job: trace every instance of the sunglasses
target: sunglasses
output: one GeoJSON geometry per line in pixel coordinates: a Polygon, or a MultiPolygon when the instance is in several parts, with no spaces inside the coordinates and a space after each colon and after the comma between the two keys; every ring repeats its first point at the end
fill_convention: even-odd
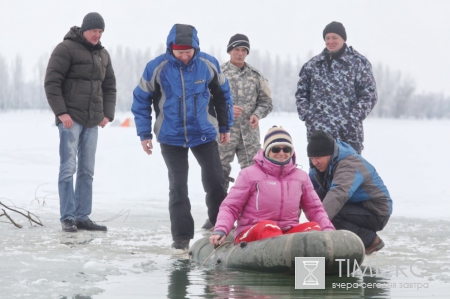
{"type": "Polygon", "coordinates": [[[282,148],[278,147],[272,147],[271,150],[271,152],[275,153],[275,154],[280,152],[282,149],[284,153],[289,153],[293,150],[292,149],[291,147],[286,147],[282,148]]]}

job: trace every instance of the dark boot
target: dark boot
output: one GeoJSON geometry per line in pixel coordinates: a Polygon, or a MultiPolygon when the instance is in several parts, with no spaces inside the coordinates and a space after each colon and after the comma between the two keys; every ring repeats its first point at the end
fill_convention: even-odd
{"type": "Polygon", "coordinates": [[[65,232],[77,232],[77,226],[75,225],[75,221],[72,219],[67,219],[62,222],[61,221],[62,229],[65,232]]]}
{"type": "Polygon", "coordinates": [[[369,255],[382,249],[384,246],[385,245],[382,239],[377,236],[376,237],[374,241],[370,246],[365,249],[365,254],[368,255],[369,255]]]}
{"type": "Polygon", "coordinates": [[[186,240],[180,239],[182,240],[176,240],[172,243],[171,247],[175,249],[184,250],[188,250],[189,248],[189,246],[190,240],[186,240]]]}
{"type": "Polygon", "coordinates": [[[234,184],[235,180],[235,179],[231,177],[227,177],[226,179],[225,177],[225,184],[224,182],[225,186],[225,190],[228,192],[230,182],[233,182],[234,184]]]}
{"type": "Polygon", "coordinates": [[[87,219],[89,220],[81,221],[77,221],[77,228],[80,229],[95,231],[107,231],[107,227],[105,226],[99,225],[92,221],[93,220],[87,219]]]}
{"type": "Polygon", "coordinates": [[[206,219],[205,223],[203,224],[202,229],[206,230],[210,230],[212,231],[214,227],[214,224],[213,226],[209,219],[206,219]]]}

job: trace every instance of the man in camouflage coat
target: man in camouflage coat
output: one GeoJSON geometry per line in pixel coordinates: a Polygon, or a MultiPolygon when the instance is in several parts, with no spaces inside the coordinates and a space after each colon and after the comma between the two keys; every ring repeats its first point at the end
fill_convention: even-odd
{"type": "Polygon", "coordinates": [[[273,107],[271,96],[271,91],[268,86],[268,82],[260,72],[244,61],[249,53],[250,46],[248,37],[242,34],[236,34],[230,38],[227,48],[227,52],[230,56],[230,60],[222,65],[221,68],[229,82],[234,102],[234,114],[235,120],[231,130],[230,142],[224,145],[219,145],[220,154],[227,190],[230,181],[235,181],[230,177],[231,167],[231,163],[234,159],[236,153],[241,169],[249,166],[253,164],[253,158],[261,147],[259,125],[259,120],[265,117],[271,112],[273,107]]]}
{"type": "Polygon", "coordinates": [[[299,118],[304,121],[307,128],[307,137],[308,143],[312,133],[317,130],[322,130],[331,134],[334,138],[339,139],[351,145],[359,155],[363,149],[363,121],[374,107],[377,101],[376,86],[370,62],[362,55],[346,44],[346,32],[344,26],[338,22],[332,22],[325,27],[323,34],[326,46],[322,53],[314,57],[303,66],[299,74],[300,78],[297,85],[296,102],[299,118]]]}

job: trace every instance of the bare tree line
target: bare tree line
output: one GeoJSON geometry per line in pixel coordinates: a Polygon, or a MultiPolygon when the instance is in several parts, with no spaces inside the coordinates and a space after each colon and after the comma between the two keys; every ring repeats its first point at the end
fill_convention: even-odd
{"type": "MultiPolygon", "coordinates": [[[[400,71],[393,71],[387,66],[379,64],[372,66],[377,84],[378,102],[370,116],[382,118],[418,118],[433,119],[450,118],[450,97],[439,93],[417,93],[414,79],[404,77],[400,71]]],[[[0,52],[0,110],[33,109],[49,109],[45,95],[43,84],[49,54],[41,55],[33,68],[31,79],[24,81],[24,68],[21,56],[17,56],[10,66],[0,52]]],[[[306,60],[299,57],[282,57],[252,49],[252,53],[248,56],[247,61],[252,65],[260,70],[269,81],[274,103],[274,112],[296,112],[294,93],[295,94],[299,71],[306,60]]],[[[158,55],[165,52],[165,48],[161,45],[156,51],[131,49],[127,47],[118,46],[110,51],[117,81],[117,111],[130,111],[132,100],[132,92],[139,80],[147,62],[158,55]]],[[[206,52],[216,57],[221,64],[229,59],[222,49],[211,48],[206,52]]],[[[313,53],[309,53],[307,57],[312,57],[313,53]]]]}

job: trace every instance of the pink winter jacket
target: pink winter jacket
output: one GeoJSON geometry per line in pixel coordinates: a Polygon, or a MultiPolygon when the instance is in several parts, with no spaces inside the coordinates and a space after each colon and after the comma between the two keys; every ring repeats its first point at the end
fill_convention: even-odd
{"type": "MultiPolygon", "coordinates": [[[[215,229],[229,234],[237,218],[237,226],[235,232],[235,237],[245,230],[263,220],[274,220],[280,228],[285,231],[299,224],[299,209],[303,210],[308,220],[317,222],[323,230],[334,230],[334,227],[330,221],[315,191],[308,175],[305,171],[298,169],[293,162],[283,166],[274,164],[264,157],[264,153],[261,149],[254,157],[255,164],[240,171],[235,184],[228,195],[221,204],[216,224],[215,229]]],[[[295,153],[293,158],[295,162],[295,153]]]]}

